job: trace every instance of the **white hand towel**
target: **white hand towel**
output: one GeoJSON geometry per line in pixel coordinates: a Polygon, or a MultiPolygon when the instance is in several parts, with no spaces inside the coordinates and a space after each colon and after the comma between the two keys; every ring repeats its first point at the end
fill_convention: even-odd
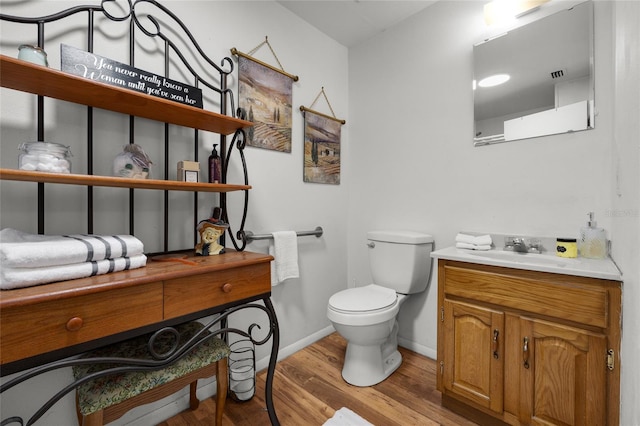
{"type": "Polygon", "coordinates": [[[455,240],[457,242],[471,244],[480,246],[483,245],[492,245],[492,237],[488,234],[476,236],[470,235],[469,234],[457,233],[455,240]]]}
{"type": "Polygon", "coordinates": [[[271,265],[272,273],[272,285],[276,285],[286,280],[299,277],[297,241],[297,235],[295,231],[281,231],[277,232],[273,232],[273,243],[270,247],[270,254],[274,255],[274,260],[271,265]]]}
{"type": "Polygon", "coordinates": [[[485,251],[491,249],[491,245],[478,245],[461,242],[457,242],[456,244],[456,248],[485,251]]]}
{"type": "Polygon", "coordinates": [[[475,237],[471,235],[460,233],[458,233],[455,238],[455,241],[461,243],[473,244],[474,242],[475,237]]]}
{"type": "Polygon", "coordinates": [[[2,267],[0,273],[0,289],[4,290],[34,286],[35,285],[87,277],[120,271],[139,268],[146,265],[146,256],[142,254],[130,257],[123,257],[112,259],[105,259],[97,261],[77,263],[73,264],[32,268],[18,268],[2,267]]]}
{"type": "Polygon", "coordinates": [[[3,267],[20,268],[33,268],[65,265],[123,257],[130,257],[142,254],[144,249],[143,244],[140,240],[130,235],[70,235],[66,236],[58,235],[36,235],[9,228],[0,231],[0,260],[3,267]]]}

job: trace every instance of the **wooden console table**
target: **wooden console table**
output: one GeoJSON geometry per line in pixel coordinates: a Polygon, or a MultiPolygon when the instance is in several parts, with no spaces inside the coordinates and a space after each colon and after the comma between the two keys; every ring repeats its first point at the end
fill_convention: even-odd
{"type": "MultiPolygon", "coordinates": [[[[108,344],[214,314],[222,315],[206,326],[219,325],[226,331],[243,333],[259,345],[273,338],[265,394],[270,419],[273,425],[279,424],[272,401],[272,384],[279,343],[279,332],[277,320],[271,301],[270,263],[272,256],[257,253],[229,251],[219,256],[193,256],[192,252],[166,255],[148,259],[147,267],[87,278],[0,292],[0,363],[3,376],[38,366],[30,377],[49,370],[68,366],[70,361],[59,360],[108,344]],[[226,327],[227,315],[244,308],[262,309],[269,318],[270,327],[262,341],[250,336],[253,326],[247,333],[226,327]],[[265,305],[253,303],[261,300],[265,305]]],[[[3,392],[27,379],[18,377],[2,385],[3,392]]]]}

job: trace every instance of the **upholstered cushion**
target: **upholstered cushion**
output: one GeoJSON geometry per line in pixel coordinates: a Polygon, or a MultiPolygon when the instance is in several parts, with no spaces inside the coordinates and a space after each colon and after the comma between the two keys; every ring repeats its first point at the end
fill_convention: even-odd
{"type": "MultiPolygon", "coordinates": [[[[228,356],[230,352],[228,345],[218,337],[212,337],[197,347],[193,349],[184,357],[172,365],[153,371],[137,371],[105,376],[94,379],[78,387],[77,392],[80,411],[83,415],[87,415],[123,401],[213,363],[228,356]]],[[[147,347],[148,340],[152,335],[148,334],[87,353],[82,357],[114,357],[148,359],[153,359],[147,347]]],[[[78,379],[87,375],[116,365],[100,364],[87,364],[73,367],[74,378],[78,379]]],[[[180,334],[180,344],[187,340],[204,327],[196,321],[174,327],[180,334]]],[[[154,345],[154,351],[161,354],[169,350],[174,343],[173,337],[168,333],[163,333],[156,341],[154,345]]]]}

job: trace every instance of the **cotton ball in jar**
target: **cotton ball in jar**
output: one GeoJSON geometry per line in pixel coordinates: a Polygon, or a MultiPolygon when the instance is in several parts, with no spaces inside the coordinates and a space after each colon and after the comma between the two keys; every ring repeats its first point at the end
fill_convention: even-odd
{"type": "Polygon", "coordinates": [[[21,157],[20,167],[18,167],[22,170],[29,171],[35,171],[39,168],[37,168],[38,164],[38,157],[35,155],[26,154],[21,157]]]}
{"type": "Polygon", "coordinates": [[[22,152],[19,158],[19,169],[27,171],[37,171],[57,173],[71,173],[71,161],[68,159],[71,155],[69,147],[55,143],[39,142],[22,143],[19,148],[22,152]]]}

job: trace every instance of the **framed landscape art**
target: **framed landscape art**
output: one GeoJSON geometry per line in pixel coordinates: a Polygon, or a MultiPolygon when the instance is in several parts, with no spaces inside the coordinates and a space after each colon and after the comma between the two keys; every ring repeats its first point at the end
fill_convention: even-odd
{"type": "Polygon", "coordinates": [[[304,169],[303,178],[304,182],[331,184],[340,184],[340,164],[341,142],[340,144],[342,122],[328,116],[306,109],[304,111],[304,169]]]}
{"type": "Polygon", "coordinates": [[[238,86],[239,106],[247,112],[247,120],[253,122],[254,126],[247,131],[247,145],[255,147],[290,153],[291,149],[292,107],[292,79],[286,75],[260,63],[239,55],[238,62],[239,72],[238,70],[239,81],[238,86]]]}

